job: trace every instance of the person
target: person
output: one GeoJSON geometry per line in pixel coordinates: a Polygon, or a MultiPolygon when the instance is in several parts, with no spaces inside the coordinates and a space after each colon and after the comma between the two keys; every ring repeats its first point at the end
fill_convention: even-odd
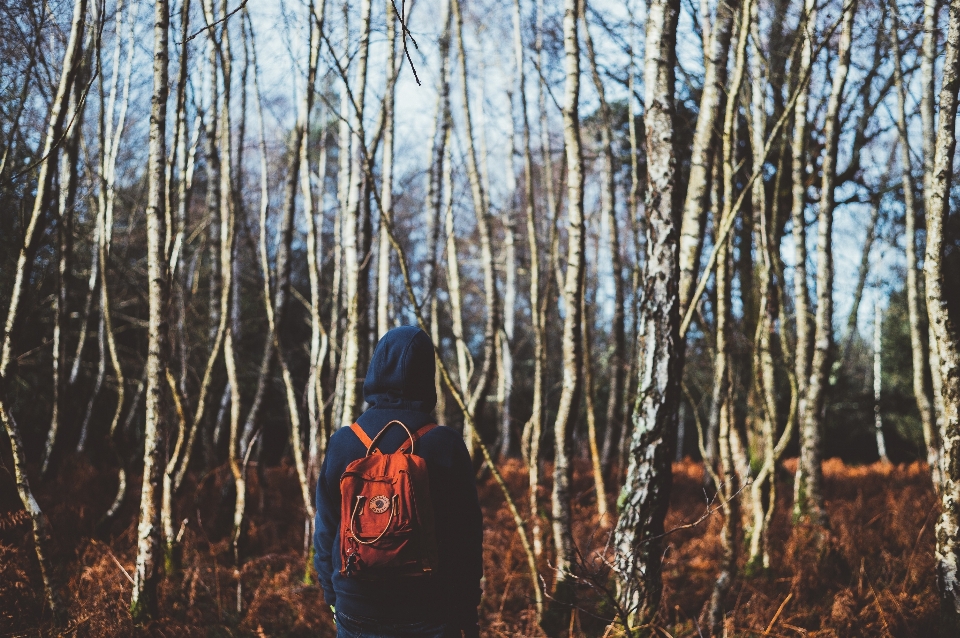
{"type": "MultiPolygon", "coordinates": [[[[333,609],[339,638],[475,638],[479,637],[478,610],[481,595],[482,561],[482,519],[473,465],[461,435],[452,428],[440,426],[429,430],[416,442],[414,453],[425,459],[429,478],[429,492],[433,507],[438,565],[430,575],[396,576],[366,579],[341,575],[340,539],[341,511],[340,480],[348,464],[366,455],[366,447],[351,427],[343,427],[331,436],[316,487],[315,564],[326,601],[333,609]]],[[[362,389],[368,407],[355,422],[373,439],[390,421],[400,420],[412,433],[436,421],[432,415],[436,402],[434,347],[428,335],[418,328],[408,326],[391,329],[377,342],[362,389]]],[[[389,427],[375,446],[385,455],[397,451],[409,438],[403,427],[389,427]]]]}

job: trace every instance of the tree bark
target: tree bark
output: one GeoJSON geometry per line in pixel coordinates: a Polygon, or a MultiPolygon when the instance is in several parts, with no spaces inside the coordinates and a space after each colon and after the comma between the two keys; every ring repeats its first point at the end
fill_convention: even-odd
{"type": "Polygon", "coordinates": [[[583,350],[581,313],[585,271],[584,172],[579,115],[580,81],[580,55],[579,36],[580,0],[565,0],[563,25],[565,60],[565,86],[563,116],[565,149],[567,165],[567,264],[563,289],[564,317],[562,344],[562,374],[561,393],[554,425],[554,474],[552,497],[553,535],[556,557],[555,609],[551,611],[551,617],[568,610],[575,599],[575,580],[573,575],[574,547],[572,532],[570,483],[572,476],[571,458],[573,425],[576,421],[583,380],[582,373],[583,350]]]}
{"type": "Polygon", "coordinates": [[[960,88],[960,1],[952,0],[949,6],[949,23],[939,104],[940,109],[932,174],[927,199],[927,241],[924,265],[928,312],[939,358],[944,414],[942,428],[945,475],[941,495],[941,511],[936,528],[937,544],[935,554],[941,601],[941,636],[956,635],[960,630],[960,541],[957,534],[960,529],[960,357],[957,322],[947,305],[946,282],[944,270],[944,228],[949,211],[948,200],[953,173],[956,136],[957,95],[960,88]]]}
{"type": "MultiPolygon", "coordinates": [[[[806,203],[807,184],[806,179],[806,156],[808,124],[807,115],[809,100],[809,80],[801,78],[798,88],[799,93],[794,112],[792,171],[793,197],[791,215],[794,246],[794,270],[793,281],[796,328],[795,363],[800,395],[805,396],[810,369],[811,333],[809,315],[809,292],[807,284],[806,203]]],[[[802,37],[799,74],[809,75],[813,63],[812,42],[817,22],[817,6],[814,0],[805,0],[803,16],[801,20],[802,37]]]]}
{"type": "Polygon", "coordinates": [[[873,377],[874,399],[875,432],[878,454],[882,463],[889,464],[882,427],[881,406],[882,375],[881,362],[882,312],[879,298],[875,304],[874,320],[873,353],[873,377]]]}
{"type": "Polygon", "coordinates": [[[483,272],[486,313],[484,327],[484,341],[483,362],[477,382],[472,391],[467,384],[463,387],[468,397],[467,406],[471,413],[471,418],[465,422],[464,437],[469,451],[473,454],[475,447],[473,440],[476,435],[471,424],[476,417],[478,407],[485,394],[493,372],[495,352],[495,340],[499,325],[499,317],[487,196],[474,145],[474,129],[472,121],[468,83],[468,65],[463,36],[463,19],[460,0],[451,0],[460,65],[462,84],[461,100],[464,111],[467,171],[470,184],[478,233],[480,238],[480,255],[483,272]]]}
{"type": "Polygon", "coordinates": [[[169,9],[167,0],[157,0],[155,5],[154,32],[153,95],[150,123],[150,149],[148,167],[147,239],[148,243],[148,287],[149,309],[146,416],[143,479],[137,540],[137,556],[131,607],[131,613],[136,622],[141,622],[157,613],[157,587],[160,577],[160,566],[157,559],[160,542],[157,501],[164,447],[162,395],[163,391],[162,379],[166,364],[166,310],[167,276],[162,248],[165,231],[163,210],[166,112],[168,85],[168,51],[169,9]]]}
{"type": "Polygon", "coordinates": [[[586,13],[586,0],[581,8],[584,29],[584,36],[594,87],[599,97],[601,116],[601,143],[604,160],[603,169],[603,187],[601,193],[601,203],[603,222],[607,226],[610,261],[614,292],[612,321],[610,327],[611,340],[609,361],[607,366],[610,371],[609,392],[606,413],[606,430],[619,432],[622,425],[620,421],[625,371],[626,338],[625,331],[625,300],[623,280],[623,268],[618,226],[616,218],[616,175],[618,168],[615,161],[613,118],[606,96],[603,82],[600,75],[586,13]]]}
{"type": "Polygon", "coordinates": [[[895,2],[891,4],[894,16],[891,38],[894,68],[894,76],[897,94],[897,109],[896,114],[898,131],[905,219],[906,279],[909,325],[910,329],[913,390],[920,415],[927,452],[927,459],[935,489],[939,490],[943,480],[943,469],[941,465],[940,443],[933,406],[929,398],[925,372],[928,365],[921,326],[926,318],[926,308],[921,306],[918,286],[917,249],[917,232],[916,223],[918,212],[914,191],[912,163],[906,115],[906,93],[903,76],[899,36],[900,19],[895,2]]]}
{"type": "Polygon", "coordinates": [[[343,398],[340,427],[347,427],[352,423],[358,410],[358,384],[362,382],[358,372],[360,361],[361,338],[366,338],[366,333],[362,334],[361,324],[365,319],[361,310],[360,298],[362,294],[361,269],[362,253],[361,216],[365,210],[363,203],[367,190],[362,164],[366,159],[366,144],[363,121],[367,79],[371,15],[371,0],[363,0],[361,7],[361,31],[355,87],[352,91],[353,105],[351,145],[352,162],[347,213],[342,230],[343,238],[345,283],[346,325],[341,363],[343,378],[342,394],[343,398]]]}
{"type": "Polygon", "coordinates": [[[674,70],[676,59],[676,30],[680,6],[679,0],[652,0],[647,18],[644,72],[644,93],[648,178],[646,201],[647,224],[646,229],[647,258],[643,277],[644,305],[640,321],[642,345],[638,353],[639,382],[627,477],[618,501],[620,516],[614,535],[615,552],[614,569],[618,578],[618,598],[623,622],[628,628],[645,624],[658,610],[662,589],[660,537],[669,500],[674,422],[679,395],[678,347],[679,343],[679,264],[677,258],[679,240],[674,207],[674,190],[676,186],[676,160],[674,152],[674,70]]]}
{"type": "Polygon", "coordinates": [[[70,31],[56,94],[51,105],[39,168],[37,188],[31,212],[23,231],[23,240],[17,262],[0,348],[0,417],[9,440],[14,466],[14,476],[19,497],[31,521],[35,547],[48,606],[58,619],[61,612],[58,595],[51,579],[51,569],[46,557],[47,529],[43,514],[32,492],[26,472],[26,456],[19,428],[10,409],[8,394],[13,374],[13,348],[20,307],[43,229],[43,216],[49,204],[56,162],[56,146],[64,132],[71,90],[81,70],[87,0],[75,0],[70,31]]]}
{"type": "MultiPolygon", "coordinates": [[[[739,10],[740,0],[717,3],[716,19],[705,39],[709,42],[704,57],[704,81],[691,150],[690,173],[681,215],[679,255],[680,263],[680,308],[686,308],[691,302],[699,270],[706,218],[709,208],[711,166],[715,144],[717,123],[723,98],[727,63],[735,16],[739,10]]],[[[706,23],[710,16],[704,15],[702,19],[706,23]]]]}
{"type": "Polygon", "coordinates": [[[825,143],[822,166],[821,191],[818,220],[817,265],[817,307],[814,337],[814,355],[806,391],[800,398],[801,432],[801,449],[795,485],[795,514],[799,517],[809,517],[814,526],[821,527],[827,523],[822,494],[822,445],[823,415],[831,345],[833,341],[833,270],[832,233],[835,197],[836,168],[840,129],[839,111],[850,63],[853,20],[856,9],[856,1],[845,7],[841,30],[837,66],[834,72],[831,92],[826,114],[824,135],[825,143]]]}
{"type": "MultiPolygon", "coordinates": [[[[382,163],[381,170],[382,179],[381,192],[381,202],[388,217],[392,220],[393,210],[394,115],[394,99],[396,79],[396,32],[395,27],[396,17],[393,10],[392,0],[386,0],[385,5],[387,30],[386,83],[386,91],[384,97],[384,111],[385,115],[382,163]]],[[[388,235],[381,231],[379,238],[378,272],[377,333],[379,339],[390,327],[390,276],[391,255],[388,235]]]]}

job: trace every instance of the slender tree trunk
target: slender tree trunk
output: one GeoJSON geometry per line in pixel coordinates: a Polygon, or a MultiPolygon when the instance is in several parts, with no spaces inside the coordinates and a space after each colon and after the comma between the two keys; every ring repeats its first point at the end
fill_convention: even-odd
{"type": "MultiPolygon", "coordinates": [[[[386,0],[385,5],[387,29],[386,83],[386,92],[384,98],[384,107],[385,111],[383,149],[381,173],[382,177],[381,202],[385,213],[391,220],[393,215],[393,197],[394,123],[394,98],[396,79],[396,34],[395,25],[396,21],[391,0],[386,0]]],[[[377,327],[378,338],[386,333],[390,325],[390,288],[391,254],[387,233],[379,232],[377,327]]]]}
{"type": "Polygon", "coordinates": [[[795,489],[795,512],[797,516],[808,517],[817,528],[827,523],[822,494],[822,446],[823,416],[831,344],[833,343],[833,271],[832,232],[835,197],[834,192],[840,128],[839,112],[850,63],[853,20],[857,3],[845,7],[840,37],[838,58],[825,120],[825,145],[822,166],[821,195],[818,228],[817,259],[817,307],[815,327],[814,357],[806,393],[801,395],[800,406],[801,424],[801,450],[795,489]]]}
{"type": "Polygon", "coordinates": [[[567,228],[567,265],[563,293],[565,311],[562,342],[562,360],[563,364],[561,393],[554,425],[554,475],[552,498],[553,536],[556,553],[555,605],[560,609],[551,610],[551,616],[567,611],[575,598],[575,580],[573,576],[574,547],[572,532],[570,483],[571,479],[572,432],[582,387],[582,369],[583,353],[581,312],[585,273],[584,185],[583,159],[579,118],[580,74],[579,20],[581,13],[579,5],[582,0],[565,0],[563,24],[566,75],[563,116],[567,166],[568,211],[567,228]]]}
{"type": "Polygon", "coordinates": [[[486,313],[484,328],[484,350],[482,367],[476,385],[472,390],[465,384],[464,389],[468,397],[467,405],[472,417],[465,422],[464,438],[471,455],[476,447],[473,442],[475,435],[472,425],[477,413],[479,405],[486,393],[495,363],[495,340],[499,322],[499,317],[487,196],[474,145],[474,129],[472,121],[468,83],[468,65],[463,37],[463,19],[460,0],[451,0],[462,82],[461,100],[464,111],[467,170],[473,201],[478,233],[480,238],[480,255],[483,272],[486,313]]]}
{"type": "MultiPolygon", "coordinates": [[[[335,392],[335,400],[333,412],[333,422],[338,428],[344,419],[343,412],[344,397],[343,388],[343,374],[344,352],[341,330],[342,317],[341,313],[344,293],[344,269],[345,233],[344,224],[348,218],[349,198],[352,170],[353,138],[351,134],[351,103],[347,75],[341,78],[338,138],[338,203],[334,223],[334,267],[332,288],[331,319],[331,341],[334,345],[330,352],[330,362],[329,367],[335,392]]],[[[343,46],[343,53],[339,63],[345,74],[349,72],[349,65],[352,58],[350,54],[349,3],[345,1],[342,6],[343,46]]]]}
{"type": "MultiPolygon", "coordinates": [[[[859,311],[869,272],[869,259],[876,236],[876,232],[882,200],[882,196],[877,195],[874,200],[860,261],[857,283],[853,297],[853,301],[846,328],[838,361],[834,365],[835,369],[846,361],[856,334],[859,311]]],[[[882,181],[881,185],[886,186],[882,181]]]]}
{"type": "MultiPolygon", "coordinates": [[[[716,341],[714,411],[718,414],[718,437],[719,483],[717,487],[721,501],[724,523],[720,535],[721,547],[720,570],[712,592],[709,609],[709,629],[712,636],[725,635],[724,620],[724,603],[735,575],[737,554],[736,531],[737,520],[734,497],[737,491],[738,480],[732,445],[733,433],[732,393],[730,381],[729,331],[731,291],[730,262],[729,248],[725,248],[718,262],[716,276],[716,341]]],[[[729,131],[724,132],[724,187],[732,187],[732,164],[734,149],[729,131]]],[[[735,89],[729,94],[728,99],[735,102],[738,94],[735,89]]],[[[725,192],[725,199],[731,199],[732,192],[725,192]]],[[[741,22],[746,22],[748,17],[741,14],[741,22]]],[[[738,47],[746,47],[742,40],[738,47]]],[[[749,0],[744,10],[749,10],[749,0]]]]}
{"type": "Polygon", "coordinates": [[[960,335],[955,318],[948,307],[945,288],[948,284],[944,271],[944,228],[949,210],[948,200],[953,172],[956,135],[957,94],[960,87],[960,1],[952,0],[949,7],[949,23],[939,104],[940,109],[932,174],[927,198],[927,242],[924,264],[928,314],[939,357],[938,363],[941,376],[944,416],[942,428],[945,475],[941,495],[941,510],[936,529],[937,544],[935,554],[941,601],[941,637],[960,634],[960,541],[960,393],[960,353],[957,346],[960,335]]]}
{"type": "MultiPolygon", "coordinates": [[[[499,458],[506,458],[510,455],[513,445],[511,403],[514,381],[513,347],[514,347],[517,288],[517,268],[514,224],[510,216],[513,206],[505,206],[502,223],[504,231],[503,256],[505,276],[504,281],[504,300],[503,325],[499,333],[499,363],[500,371],[498,385],[498,400],[501,409],[500,444],[499,458]]],[[[516,136],[511,130],[511,157],[509,167],[508,182],[512,183],[508,190],[511,195],[511,205],[515,198],[517,187],[512,158],[516,155],[516,136]]]]}
{"type": "Polygon", "coordinates": [[[881,305],[878,298],[875,306],[874,319],[873,350],[873,376],[874,398],[875,433],[878,454],[882,463],[889,464],[882,427],[881,408],[882,372],[881,367],[881,336],[882,314],[881,305]]]}
{"type": "MultiPolygon", "coordinates": [[[[730,332],[732,288],[731,275],[731,249],[728,241],[722,247],[717,261],[716,284],[716,348],[713,415],[717,418],[719,474],[720,482],[717,486],[724,515],[724,525],[721,535],[722,556],[720,562],[720,572],[714,587],[710,603],[709,624],[711,635],[717,636],[723,633],[724,603],[736,570],[738,518],[734,500],[739,484],[749,482],[749,462],[745,459],[735,427],[735,408],[730,368],[734,362],[730,350],[730,332]]],[[[722,172],[723,204],[721,219],[726,220],[734,214],[735,180],[737,157],[737,127],[740,95],[746,68],[746,53],[751,22],[752,2],[747,0],[739,13],[739,22],[733,75],[728,88],[722,136],[722,172]]],[[[743,509],[750,509],[752,504],[746,501],[743,509]]]]}
{"type": "MultiPolygon", "coordinates": [[[[628,197],[628,219],[634,246],[634,262],[631,275],[632,313],[632,328],[630,353],[624,352],[628,359],[623,390],[619,433],[608,427],[606,432],[602,454],[602,464],[609,472],[616,450],[618,479],[625,470],[626,444],[633,407],[632,400],[636,367],[636,347],[638,339],[639,313],[639,291],[643,258],[643,243],[641,238],[643,222],[639,210],[640,181],[639,166],[639,146],[636,121],[637,117],[634,93],[634,84],[635,76],[633,48],[629,50],[628,87],[628,125],[631,165],[630,171],[631,179],[628,197]]],[[[633,42],[633,19],[631,14],[630,34],[633,42]]]]}
{"type": "MultiPolygon", "coordinates": [[[[301,105],[301,125],[303,132],[299,151],[301,158],[301,188],[304,200],[304,214],[307,231],[307,260],[310,289],[310,323],[311,327],[309,375],[306,395],[308,419],[308,440],[305,447],[299,426],[291,428],[292,450],[305,503],[310,503],[310,488],[319,450],[318,439],[322,414],[322,389],[320,385],[320,368],[322,364],[322,327],[320,321],[320,271],[318,261],[318,241],[309,156],[309,146],[312,112],[321,35],[318,29],[322,27],[314,17],[314,5],[312,1],[307,6],[306,17],[310,24],[308,45],[309,55],[308,73],[301,105]]],[[[326,146],[321,138],[321,148],[319,169],[322,183],[326,160],[326,146]]],[[[312,539],[313,514],[305,520],[305,528],[308,532],[306,543],[312,539]]],[[[325,12],[325,2],[321,0],[320,21],[325,12]]],[[[322,188],[317,202],[323,203],[323,193],[322,188]]],[[[299,425],[299,419],[291,422],[299,425]]]]}
{"type": "Polygon", "coordinates": [[[925,358],[925,346],[920,327],[926,318],[926,308],[921,306],[917,277],[917,234],[916,223],[918,212],[915,196],[909,138],[906,115],[906,93],[903,76],[899,37],[900,18],[895,3],[890,3],[894,13],[893,28],[891,39],[894,67],[894,76],[897,93],[897,120],[904,201],[906,260],[906,283],[911,345],[913,389],[921,419],[925,444],[927,449],[927,459],[935,489],[939,490],[943,480],[940,451],[940,442],[933,407],[929,398],[925,372],[928,362],[925,358]]]}
{"type": "Polygon", "coordinates": [[[444,167],[443,184],[447,263],[447,284],[453,332],[455,339],[458,381],[461,391],[466,395],[469,391],[472,368],[472,359],[464,338],[461,284],[453,212],[452,148],[448,153],[444,167]]]}
{"type": "Polygon", "coordinates": [[[929,195],[932,185],[935,156],[935,141],[937,133],[935,81],[938,40],[938,12],[942,4],[937,0],[923,0],[923,37],[921,47],[920,108],[922,127],[922,144],[924,173],[923,190],[925,197],[929,195]]]}
{"type": "Polygon", "coordinates": [[[794,269],[793,282],[796,325],[795,370],[801,397],[805,395],[810,371],[811,331],[809,316],[809,292],[807,284],[806,203],[806,167],[807,163],[806,148],[808,126],[807,117],[809,98],[809,81],[801,77],[810,73],[813,61],[813,42],[817,21],[817,6],[814,0],[805,0],[803,16],[801,20],[801,38],[799,96],[796,103],[794,115],[792,171],[793,197],[791,215],[794,246],[794,269]]]}
{"type": "MultiPolygon", "coordinates": [[[[60,334],[68,328],[68,315],[66,311],[68,301],[67,290],[67,279],[69,275],[69,262],[74,208],[76,204],[77,184],[77,173],[81,124],[78,122],[70,131],[64,143],[64,152],[60,159],[59,181],[58,224],[58,247],[60,254],[58,273],[58,294],[55,300],[55,319],[53,339],[53,399],[51,422],[41,467],[41,478],[46,474],[54,447],[59,427],[59,409],[61,386],[61,350],[65,361],[65,335],[60,334]]],[[[73,120],[76,114],[78,87],[74,85],[68,105],[68,120],[73,120]]]]}
{"type": "Polygon", "coordinates": [[[19,312],[32,264],[44,226],[42,219],[50,200],[56,161],[55,145],[63,133],[66,122],[70,94],[81,70],[87,0],[75,0],[70,32],[56,94],[52,101],[39,169],[37,188],[31,212],[23,231],[23,240],[17,262],[0,348],[0,417],[10,444],[13,461],[14,477],[19,497],[31,521],[35,547],[48,606],[58,619],[61,612],[58,595],[51,579],[52,575],[45,551],[48,543],[46,523],[43,513],[33,495],[26,472],[26,457],[19,428],[10,409],[8,394],[13,374],[13,347],[19,312]]]}
{"type": "Polygon", "coordinates": [[[344,220],[343,234],[346,316],[346,331],[344,336],[341,363],[343,378],[343,400],[340,427],[346,427],[352,423],[358,410],[358,397],[357,386],[362,380],[357,372],[360,362],[361,338],[367,338],[361,326],[365,319],[363,315],[360,300],[364,284],[361,280],[362,242],[361,216],[365,209],[363,204],[367,186],[361,164],[366,161],[366,143],[363,124],[369,50],[371,11],[371,0],[363,0],[361,7],[361,38],[359,47],[357,72],[353,91],[352,142],[352,161],[347,214],[344,220]]]}
{"type": "Polygon", "coordinates": [[[674,202],[676,183],[676,160],[674,152],[674,70],[676,58],[676,30],[680,6],[679,0],[652,0],[647,17],[644,74],[644,118],[647,151],[646,236],[647,253],[643,281],[643,306],[640,330],[642,345],[638,353],[639,384],[626,480],[619,499],[620,515],[614,535],[615,556],[614,567],[618,580],[618,597],[623,623],[629,627],[642,625],[652,618],[659,606],[662,589],[661,567],[663,522],[669,500],[674,422],[679,395],[678,349],[679,345],[679,264],[677,258],[679,239],[674,202]]]}
{"type": "MultiPolygon", "coordinates": [[[[533,206],[532,177],[532,162],[530,150],[530,134],[525,99],[521,98],[524,103],[525,186],[527,190],[526,213],[528,242],[530,251],[530,297],[532,330],[534,334],[534,367],[533,394],[530,420],[525,424],[522,436],[522,446],[525,451],[528,467],[528,499],[531,517],[531,534],[534,554],[538,557],[542,554],[542,536],[540,524],[539,489],[540,465],[540,446],[544,413],[544,372],[546,352],[545,312],[548,290],[540,291],[540,266],[535,213],[533,206]]],[[[541,81],[538,85],[538,99],[543,166],[543,186],[546,193],[546,205],[549,215],[555,211],[552,156],[550,147],[549,124],[546,109],[546,89],[541,81]]],[[[544,60],[542,43],[544,14],[543,0],[537,0],[537,24],[535,45],[540,69],[544,60]]],[[[517,39],[519,0],[515,0],[515,55],[518,55],[517,39]]],[[[524,86],[524,66],[520,64],[521,86],[524,86]]],[[[519,52],[522,61],[522,38],[519,52]]]]}
{"type": "MultiPolygon", "coordinates": [[[[682,220],[680,226],[680,308],[687,308],[692,301],[699,269],[707,211],[709,210],[711,164],[713,159],[717,125],[721,112],[729,51],[735,17],[741,0],[732,0],[728,3],[718,3],[715,21],[708,35],[704,36],[707,46],[704,57],[704,81],[691,150],[690,171],[682,212],[682,220]]],[[[704,15],[700,18],[705,22],[709,21],[709,15],[704,15]]]]}
{"type": "Polygon", "coordinates": [[[581,300],[581,310],[583,349],[583,379],[588,431],[588,442],[593,473],[597,503],[598,517],[602,526],[608,526],[608,514],[606,490],[597,437],[594,378],[593,376],[591,319],[586,299],[587,295],[583,294],[581,300]]]}
{"type": "Polygon", "coordinates": [[[160,577],[158,558],[160,531],[158,524],[158,484],[162,470],[164,447],[162,396],[162,381],[166,363],[166,272],[162,243],[165,232],[163,210],[166,110],[168,87],[168,51],[169,9],[167,0],[157,0],[155,5],[154,34],[153,96],[150,123],[150,149],[148,167],[148,193],[147,216],[149,323],[148,332],[147,387],[143,480],[138,530],[137,555],[131,609],[134,619],[139,622],[155,615],[157,611],[157,587],[160,577]]]}
{"type": "Polygon", "coordinates": [[[625,370],[625,355],[626,349],[623,272],[618,224],[616,218],[616,174],[618,170],[615,160],[613,118],[606,96],[603,82],[600,75],[586,13],[586,0],[581,8],[584,29],[584,36],[594,87],[599,97],[601,116],[601,142],[604,161],[603,168],[603,187],[601,193],[602,223],[606,224],[608,233],[608,245],[614,293],[612,321],[610,327],[611,341],[609,362],[607,366],[610,371],[609,393],[606,414],[606,429],[619,432],[625,370]]]}
{"type": "MultiPolygon", "coordinates": [[[[450,53],[452,13],[449,0],[443,3],[442,21],[444,25],[439,41],[440,59],[435,125],[430,156],[425,209],[427,236],[427,260],[424,267],[424,305],[429,297],[430,305],[429,328],[433,344],[440,344],[437,291],[439,278],[438,259],[438,247],[444,210],[444,184],[448,144],[452,122],[450,114],[450,53]]],[[[437,401],[436,414],[440,422],[446,421],[446,400],[442,380],[438,377],[436,381],[437,401]]]]}

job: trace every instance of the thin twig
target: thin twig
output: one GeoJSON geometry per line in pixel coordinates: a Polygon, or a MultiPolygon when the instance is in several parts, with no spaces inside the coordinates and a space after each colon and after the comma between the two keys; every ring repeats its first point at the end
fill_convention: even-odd
{"type": "MultiPolygon", "coordinates": [[[[221,19],[207,25],[185,39],[178,44],[181,46],[188,43],[203,33],[213,28],[226,21],[235,14],[243,9],[247,5],[247,0],[243,0],[237,7],[221,19]]],[[[204,17],[206,21],[206,13],[203,11],[204,17]]]]}

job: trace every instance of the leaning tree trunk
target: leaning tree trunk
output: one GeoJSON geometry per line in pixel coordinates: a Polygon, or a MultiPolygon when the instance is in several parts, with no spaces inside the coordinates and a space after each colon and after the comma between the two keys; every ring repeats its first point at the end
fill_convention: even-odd
{"type": "Polygon", "coordinates": [[[5,323],[3,328],[0,355],[0,416],[11,447],[14,469],[14,477],[19,497],[31,520],[36,552],[48,605],[57,617],[61,612],[57,594],[51,580],[50,566],[46,559],[47,529],[43,514],[33,495],[26,472],[26,458],[19,428],[10,409],[7,395],[12,379],[13,346],[19,311],[29,277],[29,271],[43,231],[42,219],[49,202],[56,165],[56,143],[63,134],[71,91],[80,71],[87,6],[87,0],[75,0],[70,33],[56,95],[52,101],[33,206],[24,231],[5,323]]]}
{"type": "Polygon", "coordinates": [[[638,354],[639,385],[626,481],[620,495],[620,517],[616,527],[614,569],[618,578],[618,598],[622,622],[629,628],[647,623],[658,610],[662,589],[661,563],[663,523],[669,501],[674,438],[672,432],[679,395],[678,349],[679,343],[679,303],[678,229],[675,219],[676,158],[674,152],[674,70],[676,58],[676,30],[680,6],[679,0],[652,0],[647,17],[644,92],[648,187],[646,195],[646,233],[647,255],[643,278],[643,307],[640,332],[643,342],[638,354]]]}
{"type": "Polygon", "coordinates": [[[833,268],[832,233],[835,196],[836,169],[840,129],[840,107],[850,63],[853,20],[856,9],[856,2],[845,7],[841,30],[837,66],[834,72],[831,93],[826,114],[824,137],[825,145],[822,165],[821,196],[819,211],[817,252],[817,308],[815,326],[814,355],[806,391],[800,399],[801,431],[801,450],[795,486],[795,515],[808,518],[814,526],[821,527],[827,523],[822,494],[822,443],[823,415],[831,345],[833,341],[833,268]]]}
{"type": "Polygon", "coordinates": [[[157,612],[157,587],[160,577],[159,553],[160,537],[157,502],[164,449],[162,395],[166,350],[166,261],[163,254],[164,218],[163,210],[166,108],[168,88],[168,51],[169,9],[167,0],[157,0],[155,6],[153,88],[148,169],[147,237],[148,247],[148,299],[149,303],[146,414],[143,479],[138,530],[137,555],[131,606],[131,614],[136,621],[144,621],[157,612]]]}
{"type": "Polygon", "coordinates": [[[944,265],[944,228],[949,212],[948,206],[956,143],[957,94],[960,87],[960,0],[952,0],[949,9],[949,21],[939,105],[940,109],[932,177],[927,195],[927,242],[924,267],[927,298],[927,309],[939,356],[944,412],[942,424],[944,464],[946,470],[941,493],[941,510],[936,529],[936,562],[941,601],[941,636],[954,636],[960,634],[960,523],[960,350],[957,345],[960,338],[956,318],[948,309],[944,265]]]}

